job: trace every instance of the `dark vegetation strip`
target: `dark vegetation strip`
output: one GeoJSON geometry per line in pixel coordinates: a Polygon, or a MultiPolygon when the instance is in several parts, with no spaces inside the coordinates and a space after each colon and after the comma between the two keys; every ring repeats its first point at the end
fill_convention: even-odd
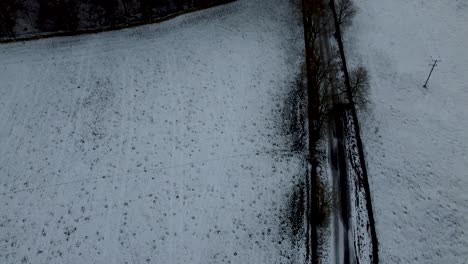
{"type": "Polygon", "coordinates": [[[344,76],[344,79],[349,106],[354,122],[354,131],[356,139],[359,157],[360,164],[362,172],[362,182],[365,190],[366,204],[370,226],[372,245],[372,263],[379,263],[378,252],[378,242],[375,227],[375,223],[369,185],[366,165],[362,141],[360,135],[360,129],[356,109],[353,98],[353,91],[346,61],[339,20],[337,14],[334,0],[330,0],[330,5],[335,23],[335,37],[339,47],[339,51],[342,63],[342,68],[344,76]]]}
{"type": "Polygon", "coordinates": [[[308,0],[303,0],[302,4],[303,14],[303,22],[305,43],[306,63],[307,86],[308,102],[308,114],[309,122],[308,120],[309,140],[309,153],[311,168],[309,175],[307,190],[307,224],[307,257],[310,258],[312,263],[318,263],[317,244],[317,226],[314,215],[316,215],[317,208],[315,205],[317,199],[313,199],[316,195],[317,186],[316,182],[318,177],[317,172],[317,161],[315,158],[316,147],[314,142],[319,139],[315,139],[313,123],[314,111],[312,103],[313,97],[313,86],[311,82],[312,69],[311,62],[311,57],[314,49],[313,44],[309,43],[310,35],[311,9],[310,11],[308,0]]]}
{"type": "Polygon", "coordinates": [[[190,8],[182,11],[173,13],[163,17],[153,18],[148,20],[134,21],[121,24],[100,27],[96,28],[86,29],[79,29],[67,31],[63,31],[42,33],[38,33],[37,35],[21,37],[6,38],[4,39],[0,38],[0,43],[6,43],[28,41],[41,39],[55,37],[73,36],[85,34],[91,34],[135,27],[150,24],[158,23],[175,18],[176,17],[185,14],[210,8],[221,5],[229,3],[236,1],[237,0],[218,0],[218,1],[210,3],[206,5],[195,7],[190,8]]]}
{"type": "Polygon", "coordinates": [[[309,142],[309,157],[310,169],[307,181],[307,224],[307,231],[308,250],[308,262],[315,263],[319,263],[319,234],[318,230],[320,226],[325,220],[325,211],[323,207],[322,196],[324,193],[323,187],[318,172],[320,164],[320,148],[319,144],[321,139],[328,99],[324,92],[324,87],[328,90],[327,86],[324,82],[328,79],[327,66],[321,55],[319,41],[320,35],[324,33],[320,23],[320,17],[323,13],[324,8],[321,1],[311,0],[302,0],[302,8],[306,59],[307,91],[307,103],[309,142]]]}

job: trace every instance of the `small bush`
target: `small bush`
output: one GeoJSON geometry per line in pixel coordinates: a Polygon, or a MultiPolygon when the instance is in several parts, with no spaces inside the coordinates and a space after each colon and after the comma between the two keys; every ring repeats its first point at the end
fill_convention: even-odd
{"type": "Polygon", "coordinates": [[[332,191],[327,186],[320,182],[317,186],[317,200],[318,208],[317,213],[318,211],[317,220],[317,224],[318,226],[322,226],[326,224],[333,206],[333,200],[334,196],[332,191]]]}

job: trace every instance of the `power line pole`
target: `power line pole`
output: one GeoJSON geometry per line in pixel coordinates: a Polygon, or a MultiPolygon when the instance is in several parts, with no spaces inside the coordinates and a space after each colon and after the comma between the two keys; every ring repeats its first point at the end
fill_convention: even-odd
{"type": "Polygon", "coordinates": [[[434,69],[437,65],[437,62],[440,62],[440,60],[436,60],[438,59],[434,60],[433,59],[434,63],[430,65],[432,66],[432,67],[428,76],[424,85],[422,86],[425,88],[427,88],[427,84],[432,73],[434,69]]]}

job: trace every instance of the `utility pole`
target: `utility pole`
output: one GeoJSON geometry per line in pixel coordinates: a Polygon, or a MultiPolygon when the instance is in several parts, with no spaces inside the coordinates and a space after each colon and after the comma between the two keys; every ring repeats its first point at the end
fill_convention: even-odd
{"type": "Polygon", "coordinates": [[[437,65],[437,62],[440,62],[440,60],[436,60],[438,59],[434,60],[433,59],[434,63],[429,65],[433,66],[432,67],[428,76],[424,85],[422,86],[425,88],[427,88],[427,84],[432,73],[434,69],[437,65]]]}

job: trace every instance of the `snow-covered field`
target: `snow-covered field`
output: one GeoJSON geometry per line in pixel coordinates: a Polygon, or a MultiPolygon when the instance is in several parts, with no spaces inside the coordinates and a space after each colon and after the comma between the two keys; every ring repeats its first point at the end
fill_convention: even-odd
{"type": "MultiPolygon", "coordinates": [[[[298,73],[303,57],[303,41],[300,15],[290,1],[240,0],[235,3],[183,16],[163,23],[107,33],[0,45],[0,263],[275,263],[302,262],[304,246],[293,241],[288,230],[288,203],[293,187],[305,173],[303,154],[290,151],[290,143],[282,128],[285,99],[298,73]]],[[[445,184],[453,183],[456,175],[451,173],[445,184]]],[[[462,198],[454,194],[441,193],[455,199],[462,198]]],[[[453,216],[461,216],[461,208],[453,216]]],[[[435,80],[443,74],[436,73],[435,80]]]]}
{"type": "Polygon", "coordinates": [[[361,63],[368,68],[371,77],[372,105],[368,114],[361,114],[363,138],[367,154],[370,183],[375,211],[376,226],[380,244],[381,263],[468,263],[468,58],[467,54],[468,40],[468,2],[461,0],[454,1],[354,0],[359,9],[351,28],[346,33],[347,58],[355,65],[361,63]],[[422,87],[430,69],[431,57],[442,60],[432,75],[427,89],[422,87]]]}

